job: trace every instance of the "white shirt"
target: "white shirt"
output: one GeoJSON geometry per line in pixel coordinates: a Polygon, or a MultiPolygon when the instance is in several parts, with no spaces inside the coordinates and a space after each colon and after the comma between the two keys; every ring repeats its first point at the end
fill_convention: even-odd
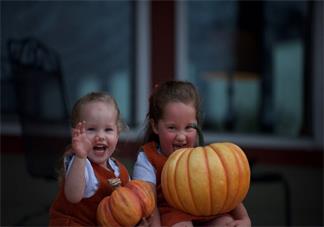
{"type": "Polygon", "coordinates": [[[152,183],[156,185],[156,170],[152,165],[148,159],[146,155],[143,151],[140,151],[137,157],[133,170],[133,179],[139,179],[152,183]]]}
{"type": "MultiPolygon", "coordinates": [[[[97,190],[99,186],[99,182],[96,177],[92,166],[89,160],[87,159],[86,158],[85,173],[85,181],[86,183],[83,198],[88,198],[94,195],[97,190]]],[[[71,166],[75,158],[75,155],[71,155],[64,158],[64,163],[66,171],[66,175],[70,170],[71,166]]],[[[109,158],[108,161],[107,161],[113,170],[116,177],[119,177],[120,173],[119,167],[118,166],[113,160],[109,158]]]]}

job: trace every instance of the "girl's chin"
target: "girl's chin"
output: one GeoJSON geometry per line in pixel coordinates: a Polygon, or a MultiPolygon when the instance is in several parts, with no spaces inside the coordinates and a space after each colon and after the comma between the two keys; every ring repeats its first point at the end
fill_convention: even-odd
{"type": "Polygon", "coordinates": [[[96,157],[100,157],[101,158],[106,156],[108,152],[106,151],[94,151],[95,158],[96,157]]]}

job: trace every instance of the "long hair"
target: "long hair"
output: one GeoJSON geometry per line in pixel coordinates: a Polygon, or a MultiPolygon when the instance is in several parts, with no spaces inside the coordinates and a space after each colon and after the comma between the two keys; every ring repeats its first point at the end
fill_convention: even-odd
{"type": "Polygon", "coordinates": [[[192,83],[185,81],[178,81],[172,80],[174,81],[168,81],[159,86],[154,90],[149,99],[149,108],[148,112],[146,116],[146,123],[144,137],[144,144],[150,141],[154,141],[159,143],[158,135],[154,133],[151,125],[151,121],[154,121],[154,123],[158,123],[158,121],[162,118],[164,113],[164,109],[167,104],[171,102],[180,102],[186,104],[192,104],[196,111],[197,122],[199,127],[201,123],[200,102],[200,98],[198,93],[195,87],[192,83]]]}

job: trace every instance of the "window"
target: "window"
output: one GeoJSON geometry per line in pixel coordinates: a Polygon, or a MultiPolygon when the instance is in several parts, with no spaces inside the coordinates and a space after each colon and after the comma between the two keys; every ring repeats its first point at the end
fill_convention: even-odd
{"type": "MultiPolygon", "coordinates": [[[[142,23],[134,19],[137,14],[134,9],[139,5],[146,5],[142,3],[135,5],[132,1],[84,1],[80,2],[62,1],[2,1],[1,6],[2,29],[1,50],[2,55],[1,92],[1,111],[3,120],[10,119],[16,113],[14,90],[6,54],[6,42],[10,39],[20,39],[28,37],[37,38],[50,48],[59,53],[68,97],[69,111],[77,99],[84,94],[94,90],[100,90],[107,91],[115,97],[119,105],[123,117],[129,125],[134,126],[146,116],[135,108],[138,96],[146,95],[145,91],[140,83],[136,83],[136,74],[141,71],[141,78],[145,72],[145,62],[135,62],[135,45],[139,46],[138,51],[142,51],[143,38],[145,42],[145,34],[141,34],[141,40],[136,43],[137,29],[143,32],[142,23]],[[136,68],[134,64],[140,64],[136,68]],[[141,93],[136,93],[139,89],[141,93]]],[[[148,19],[143,17],[143,11],[140,16],[144,22],[148,19]]],[[[45,108],[51,109],[49,102],[45,108]]],[[[142,52],[143,59],[147,60],[142,52]]]]}
{"type": "Polygon", "coordinates": [[[303,136],[310,136],[312,124],[310,101],[311,93],[306,75],[310,75],[307,57],[309,57],[310,37],[306,36],[311,33],[305,29],[311,25],[310,18],[310,3],[306,1],[186,1],[178,4],[178,38],[177,63],[178,67],[177,78],[186,79],[196,84],[203,99],[202,108],[204,115],[204,129],[219,133],[249,134],[270,135],[289,138],[297,138],[303,136]]]}

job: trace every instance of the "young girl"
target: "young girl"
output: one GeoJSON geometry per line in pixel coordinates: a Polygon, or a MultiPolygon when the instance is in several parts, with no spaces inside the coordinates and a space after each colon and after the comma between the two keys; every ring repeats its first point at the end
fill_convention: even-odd
{"type": "Polygon", "coordinates": [[[64,175],[61,183],[59,192],[50,209],[50,226],[69,226],[73,225],[90,226],[97,226],[96,213],[99,202],[106,196],[110,195],[113,189],[107,184],[107,179],[119,177],[124,185],[128,182],[129,176],[126,167],[117,160],[111,157],[115,150],[118,141],[119,135],[123,127],[118,106],[113,97],[103,92],[94,92],[81,97],[75,104],[72,111],[72,146],[66,153],[64,159],[64,175]]]}
{"type": "Polygon", "coordinates": [[[151,226],[192,226],[195,224],[201,226],[250,226],[251,224],[246,210],[242,204],[239,204],[234,210],[227,214],[210,217],[194,216],[173,208],[168,205],[163,196],[160,182],[162,169],[169,155],[177,149],[188,147],[193,147],[197,145],[198,135],[197,129],[199,129],[200,121],[200,102],[198,94],[194,86],[190,82],[176,81],[168,81],[159,87],[151,96],[149,100],[149,110],[147,116],[147,130],[144,139],[144,144],[141,148],[134,166],[133,178],[145,180],[150,183],[156,192],[157,196],[157,207],[151,220],[151,226]]]}

